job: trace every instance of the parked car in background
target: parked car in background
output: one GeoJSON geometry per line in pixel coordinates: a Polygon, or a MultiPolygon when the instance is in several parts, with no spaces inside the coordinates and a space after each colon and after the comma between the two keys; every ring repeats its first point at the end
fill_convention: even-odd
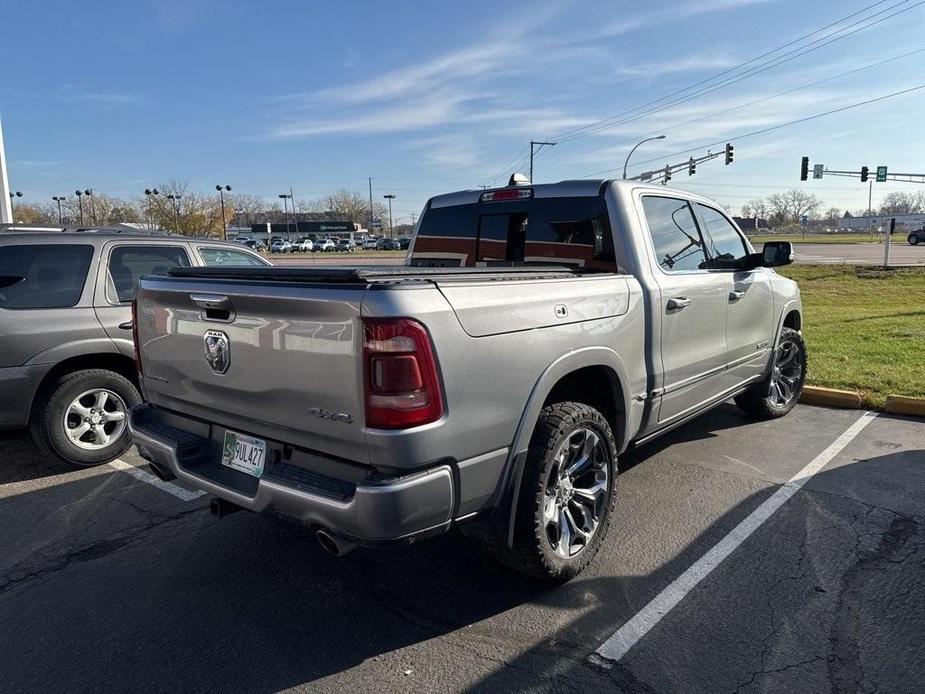
{"type": "Polygon", "coordinates": [[[920,243],[925,243],[925,228],[919,230],[915,230],[909,233],[907,240],[909,244],[914,246],[920,243]]]}
{"type": "Polygon", "coordinates": [[[262,240],[256,239],[248,239],[242,242],[242,244],[251,250],[258,252],[265,250],[266,246],[262,240]]]}
{"type": "Polygon", "coordinates": [[[353,252],[356,250],[356,246],[354,242],[347,239],[340,239],[335,245],[335,250],[339,252],[353,252]]]}
{"type": "Polygon", "coordinates": [[[406,250],[409,248],[411,239],[408,237],[401,237],[397,239],[401,250],[406,250]]]}
{"type": "Polygon", "coordinates": [[[294,249],[299,252],[309,252],[313,251],[314,243],[310,238],[303,238],[293,244],[294,249]]]}
{"type": "Polygon", "coordinates": [[[380,246],[381,250],[401,250],[401,246],[400,242],[396,239],[385,239],[380,246]]]}
{"type": "Polygon", "coordinates": [[[271,253],[289,253],[293,252],[293,248],[292,244],[288,241],[284,240],[277,240],[272,243],[270,250],[271,253]]]}
{"type": "Polygon", "coordinates": [[[335,251],[335,243],[331,238],[327,238],[316,242],[315,241],[313,249],[314,251],[331,252],[335,251]]]}
{"type": "Polygon", "coordinates": [[[425,207],[404,267],[278,269],[177,269],[167,278],[144,279],[138,297],[138,344],[147,404],[132,411],[130,423],[140,454],[162,472],[219,498],[216,511],[241,508],[283,516],[317,528],[317,539],[328,552],[341,555],[355,546],[413,542],[457,527],[479,539],[504,563],[535,578],[559,583],[575,576],[594,558],[614,518],[618,456],[729,400],[757,419],[781,418],[797,404],[807,370],[799,287],[772,269],[793,262],[790,242],[769,242],[757,253],[719,204],[691,193],[632,181],[588,180],[453,193],[432,198],[425,207]],[[219,285],[223,300],[238,311],[231,321],[199,312],[194,298],[219,285]],[[216,340],[217,357],[190,358],[205,340],[216,340]],[[184,316],[182,325],[157,320],[164,316],[184,316]]]}
{"type": "Polygon", "coordinates": [[[363,241],[362,248],[365,250],[378,250],[378,239],[375,237],[369,237],[363,241]]]}
{"type": "Polygon", "coordinates": [[[28,427],[42,452],[80,467],[107,462],[122,454],[130,444],[126,421],[128,410],[140,402],[132,339],[133,320],[131,306],[141,276],[165,275],[172,267],[266,267],[269,262],[239,244],[200,238],[100,230],[94,231],[0,233],[0,394],[0,428],[28,427]]]}

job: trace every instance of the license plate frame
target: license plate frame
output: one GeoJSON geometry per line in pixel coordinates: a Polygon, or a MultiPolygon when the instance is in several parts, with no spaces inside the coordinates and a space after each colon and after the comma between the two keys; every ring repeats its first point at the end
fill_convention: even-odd
{"type": "Polygon", "coordinates": [[[267,445],[265,440],[254,437],[230,430],[226,430],[224,434],[221,459],[222,465],[251,476],[260,478],[263,473],[266,460],[267,445]]]}

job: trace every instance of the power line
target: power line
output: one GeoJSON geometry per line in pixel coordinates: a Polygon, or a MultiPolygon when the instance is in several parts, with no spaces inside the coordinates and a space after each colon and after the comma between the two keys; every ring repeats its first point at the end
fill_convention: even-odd
{"type": "MultiPolygon", "coordinates": [[[[670,157],[690,153],[707,148],[716,147],[727,141],[735,141],[763,134],[787,127],[870,104],[882,101],[919,90],[925,89],[925,83],[881,96],[847,105],[780,124],[738,135],[726,137],[716,142],[709,143],[672,153],[666,156],[670,157]]],[[[612,172],[618,170],[620,166],[580,176],[583,178],[595,176],[612,172]]],[[[640,166],[657,161],[664,160],[665,156],[661,156],[657,158],[637,162],[634,166],[640,166]]]]}
{"type": "MultiPolygon", "coordinates": [[[[902,59],[925,52],[925,47],[915,50],[834,75],[809,83],[750,101],[666,127],[659,128],[659,132],[669,132],[678,128],[764,102],[827,82],[842,78],[859,72],[881,66],[887,63],[902,59]]],[[[579,155],[594,152],[638,140],[638,135],[633,137],[578,152],[579,155]]]]}
{"type": "MultiPolygon", "coordinates": [[[[609,118],[600,120],[582,127],[561,132],[551,139],[569,141],[576,138],[577,133],[585,133],[590,134],[597,131],[601,126],[646,108],[668,100],[714,81],[726,75],[736,72],[749,65],[772,55],[812,37],[883,4],[890,0],[879,0],[856,11],[842,17],[822,27],[776,47],[736,66],[724,70],[704,79],[663,96],[617,114],[609,118]]],[[[904,0],[859,21],[865,22],[880,14],[888,11],[908,2],[910,0],[904,0]]],[[[682,99],[670,104],[664,104],[663,108],[681,103],[686,100],[695,98],[703,94],[688,95],[682,99]]],[[[486,181],[491,182],[503,174],[511,162],[507,163],[500,171],[486,181]]],[[[855,25],[849,25],[818,40],[823,40],[855,25]]],[[[739,75],[735,76],[743,79],[757,73],[753,72],[745,76],[739,75]]],[[[649,115],[661,109],[656,109],[638,116],[649,115]]],[[[510,161],[517,161],[523,154],[518,154],[510,161]]],[[[778,56],[775,60],[785,56],[778,56]]],[[[794,52],[802,49],[795,49],[794,52]]],[[[719,86],[729,86],[723,84],[719,86]]]]}
{"type": "Polygon", "coordinates": [[[807,45],[754,67],[742,74],[733,76],[717,84],[643,112],[623,118],[619,115],[612,118],[597,127],[590,128],[562,140],[567,142],[631,122],[664,110],[693,100],[737,83],[790,61],[821,49],[861,31],[865,30],[924,4],[925,0],[920,0],[914,4],[872,22],[872,18],[906,3],[910,0],[903,0],[894,5],[817,40],[807,45]],[[858,25],[863,24],[850,32],[836,35],[858,25]],[[814,46],[819,41],[826,42],[814,46]]]}

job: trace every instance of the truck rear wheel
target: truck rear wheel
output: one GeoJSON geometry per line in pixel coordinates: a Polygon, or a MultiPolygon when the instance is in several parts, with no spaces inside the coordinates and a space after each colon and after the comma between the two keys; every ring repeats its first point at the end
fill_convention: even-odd
{"type": "MultiPolygon", "coordinates": [[[[908,239],[909,244],[914,246],[918,244],[920,240],[919,234],[917,232],[913,232],[909,234],[908,239]]],[[[925,238],[925,234],[924,233],[922,238],[925,238]]]]}
{"type": "Polygon", "coordinates": [[[494,544],[493,551],[502,563],[521,572],[544,581],[562,583],[576,576],[593,560],[607,533],[614,508],[617,465],[615,440],[607,420],[594,408],[578,402],[562,402],[547,406],[541,412],[526,460],[514,521],[513,546],[509,548],[503,543],[494,544]]]}
{"type": "Polygon", "coordinates": [[[30,424],[32,436],[39,448],[46,454],[78,467],[94,466],[111,461],[126,451],[131,446],[131,438],[127,428],[128,411],[141,402],[141,397],[133,383],[119,373],[103,369],[86,369],[65,374],[35,403],[30,424]]]}
{"type": "Polygon", "coordinates": [[[748,414],[761,419],[771,419],[781,417],[790,412],[799,400],[805,380],[807,359],[805,343],[799,331],[789,328],[783,328],[772,366],[771,372],[768,377],[745,392],[735,397],[736,404],[748,414]]]}

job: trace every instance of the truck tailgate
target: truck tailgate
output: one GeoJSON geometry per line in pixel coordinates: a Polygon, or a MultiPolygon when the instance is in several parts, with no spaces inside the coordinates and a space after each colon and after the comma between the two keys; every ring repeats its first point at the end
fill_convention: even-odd
{"type": "Polygon", "coordinates": [[[363,392],[361,362],[360,308],[366,288],[364,284],[322,284],[185,277],[144,278],[137,299],[138,333],[146,398],[152,403],[234,429],[364,463],[367,455],[363,433],[363,392]],[[211,364],[207,338],[227,339],[227,365],[216,359],[215,339],[210,341],[213,351],[211,364]]]}

